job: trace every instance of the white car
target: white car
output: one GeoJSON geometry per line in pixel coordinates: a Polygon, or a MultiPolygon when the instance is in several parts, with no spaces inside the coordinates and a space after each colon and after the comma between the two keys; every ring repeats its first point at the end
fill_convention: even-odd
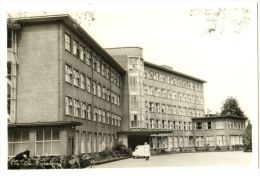
{"type": "Polygon", "coordinates": [[[147,159],[149,159],[149,158],[151,155],[150,150],[150,146],[148,145],[140,145],[136,146],[135,150],[132,154],[132,156],[133,158],[144,157],[147,159]]]}

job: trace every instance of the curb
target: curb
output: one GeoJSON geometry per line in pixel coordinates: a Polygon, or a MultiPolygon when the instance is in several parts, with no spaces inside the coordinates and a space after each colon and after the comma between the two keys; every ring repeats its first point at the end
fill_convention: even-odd
{"type": "Polygon", "coordinates": [[[131,156],[126,156],[128,157],[123,157],[110,159],[101,161],[97,161],[95,164],[95,165],[99,165],[112,162],[121,160],[131,158],[131,156]]]}

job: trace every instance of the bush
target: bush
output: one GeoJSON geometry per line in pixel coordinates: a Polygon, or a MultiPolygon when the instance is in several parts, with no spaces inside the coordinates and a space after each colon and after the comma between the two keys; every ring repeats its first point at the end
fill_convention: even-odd
{"type": "Polygon", "coordinates": [[[217,145],[215,149],[215,151],[220,151],[221,150],[220,146],[217,145]]]}

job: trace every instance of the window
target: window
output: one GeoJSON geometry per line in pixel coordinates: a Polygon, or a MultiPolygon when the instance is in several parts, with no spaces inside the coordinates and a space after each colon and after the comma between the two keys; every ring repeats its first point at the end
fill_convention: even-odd
{"type": "Polygon", "coordinates": [[[81,118],[86,118],[87,116],[86,109],[87,111],[86,104],[85,102],[81,102],[81,118]]]}
{"type": "Polygon", "coordinates": [[[107,91],[106,87],[103,87],[102,90],[102,97],[105,101],[106,99],[106,89],[107,91]]]}
{"type": "Polygon", "coordinates": [[[212,129],[212,127],[211,122],[205,122],[205,126],[206,128],[204,129],[212,129]]]}
{"type": "Polygon", "coordinates": [[[220,146],[225,146],[225,136],[223,135],[218,135],[217,138],[217,145],[220,146]]]}
{"type": "Polygon", "coordinates": [[[75,117],[79,117],[80,113],[80,102],[78,100],[74,99],[74,115],[75,117]]]}
{"type": "Polygon", "coordinates": [[[57,128],[38,128],[36,131],[36,147],[35,151],[36,155],[38,155],[53,154],[57,155],[60,154],[60,141],[59,132],[59,128],[55,127],[57,128]]]}
{"type": "Polygon", "coordinates": [[[101,97],[101,85],[99,83],[97,86],[97,96],[100,97],[101,97]]]}
{"type": "Polygon", "coordinates": [[[80,147],[81,145],[81,153],[85,153],[86,151],[85,152],[86,146],[86,131],[83,131],[81,134],[81,141],[80,139],[81,143],[80,147]]]}
{"type": "Polygon", "coordinates": [[[67,34],[65,34],[65,49],[69,51],[71,51],[71,37],[67,34]]]}
{"type": "Polygon", "coordinates": [[[74,74],[74,85],[78,87],[79,87],[80,79],[80,75],[78,70],[75,69],[73,70],[74,74]]]}
{"type": "Polygon", "coordinates": [[[85,90],[85,84],[86,86],[85,79],[85,75],[82,73],[80,73],[80,85],[81,89],[85,90]]]}
{"type": "Polygon", "coordinates": [[[84,61],[84,50],[83,46],[80,46],[79,49],[79,56],[80,60],[84,61]]]}
{"type": "Polygon", "coordinates": [[[93,94],[96,95],[96,90],[97,92],[96,87],[96,83],[97,82],[93,81],[93,94]]]}
{"type": "Polygon", "coordinates": [[[30,140],[29,139],[29,129],[24,129],[14,128],[16,129],[8,130],[8,156],[14,156],[22,151],[27,150],[25,149],[29,147],[30,140]]]}
{"type": "Polygon", "coordinates": [[[196,122],[195,125],[195,129],[197,130],[201,130],[202,128],[202,122],[196,122]]]}
{"type": "Polygon", "coordinates": [[[104,109],[102,112],[102,123],[106,123],[106,111],[104,109]]]}
{"type": "Polygon", "coordinates": [[[101,72],[102,76],[105,76],[106,74],[105,64],[103,63],[101,63],[101,72]]]}
{"type": "Polygon", "coordinates": [[[230,135],[231,145],[239,145],[243,144],[242,140],[242,136],[240,135],[230,135]]]}
{"type": "Polygon", "coordinates": [[[107,89],[107,101],[111,102],[110,101],[110,96],[111,98],[110,94],[110,91],[111,90],[107,89]]]}
{"type": "Polygon", "coordinates": [[[78,53],[79,55],[78,50],[78,42],[75,40],[73,40],[72,44],[72,48],[73,56],[74,54],[77,58],[78,57],[78,53]]]}
{"type": "Polygon", "coordinates": [[[89,51],[86,51],[85,55],[85,59],[88,66],[89,65],[90,67],[91,63],[91,55],[89,51]]]}
{"type": "Polygon", "coordinates": [[[97,120],[98,112],[97,107],[94,107],[93,121],[96,121],[97,120]]]}
{"type": "Polygon", "coordinates": [[[150,112],[154,112],[154,103],[153,102],[149,102],[149,110],[150,112]]]}
{"type": "Polygon", "coordinates": [[[214,146],[214,136],[206,136],[206,144],[208,144],[210,146],[214,146]]]}
{"type": "Polygon", "coordinates": [[[67,97],[66,95],[65,100],[65,114],[68,115],[73,115],[73,101],[71,97],[67,97]]]}
{"type": "Polygon", "coordinates": [[[73,76],[72,71],[72,70],[71,66],[70,66],[66,64],[65,65],[65,81],[71,83],[72,83],[72,76],[73,78],[72,74],[73,76]]]}
{"type": "Polygon", "coordinates": [[[155,127],[155,121],[152,119],[150,119],[150,129],[154,129],[155,127]]]}
{"type": "Polygon", "coordinates": [[[131,92],[135,92],[138,91],[138,78],[136,77],[130,76],[129,79],[129,87],[131,88],[129,88],[131,92]]]}
{"type": "Polygon", "coordinates": [[[138,127],[137,115],[135,114],[133,114],[131,115],[133,119],[131,119],[131,127],[138,127]]]}
{"type": "Polygon", "coordinates": [[[162,104],[162,113],[165,114],[166,112],[166,105],[164,104],[162,104]]]}
{"type": "Polygon", "coordinates": [[[160,103],[155,103],[156,112],[159,113],[160,113],[160,103]]]}
{"type": "Polygon", "coordinates": [[[216,129],[224,129],[224,122],[222,121],[217,121],[215,122],[216,126],[216,129]]]}
{"type": "Polygon", "coordinates": [[[110,79],[110,71],[109,67],[106,67],[106,78],[109,79],[110,79]]]}
{"type": "Polygon", "coordinates": [[[97,58],[96,60],[96,70],[99,74],[100,72],[100,62],[97,58]]]}
{"type": "Polygon", "coordinates": [[[204,145],[203,140],[203,136],[196,136],[196,146],[199,147],[203,147],[204,145]]]}
{"type": "Polygon", "coordinates": [[[86,80],[87,91],[90,93],[91,91],[91,80],[88,76],[86,80]]]}
{"type": "Polygon", "coordinates": [[[89,103],[87,106],[87,116],[88,120],[91,120],[91,105],[89,103]]]}
{"type": "Polygon", "coordinates": [[[98,122],[102,122],[102,110],[100,109],[98,109],[98,121],[97,119],[98,122]]]}

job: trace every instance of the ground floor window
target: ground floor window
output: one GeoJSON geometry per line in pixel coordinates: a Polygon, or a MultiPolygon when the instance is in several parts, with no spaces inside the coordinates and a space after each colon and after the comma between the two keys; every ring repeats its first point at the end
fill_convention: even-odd
{"type": "Polygon", "coordinates": [[[25,151],[28,147],[29,149],[29,129],[12,129],[8,131],[8,156],[14,156],[19,153],[25,151]]]}
{"type": "Polygon", "coordinates": [[[203,140],[203,136],[196,136],[196,146],[199,147],[203,147],[204,145],[203,140]]]}
{"type": "Polygon", "coordinates": [[[55,154],[60,154],[60,141],[59,132],[59,128],[51,128],[47,127],[49,128],[40,128],[36,130],[36,136],[35,149],[35,153],[36,155],[55,154]]]}
{"type": "Polygon", "coordinates": [[[85,152],[86,145],[85,147],[86,141],[86,133],[84,130],[81,134],[81,153],[85,153],[86,151],[85,152]]]}
{"type": "Polygon", "coordinates": [[[224,135],[220,135],[218,136],[217,137],[217,145],[220,146],[225,146],[225,136],[224,135]]]}
{"type": "Polygon", "coordinates": [[[214,146],[214,137],[212,136],[206,136],[206,144],[210,146],[214,146]]]}
{"type": "Polygon", "coordinates": [[[240,135],[231,135],[230,137],[230,141],[231,145],[238,145],[243,144],[242,141],[242,136],[240,135]]]}

